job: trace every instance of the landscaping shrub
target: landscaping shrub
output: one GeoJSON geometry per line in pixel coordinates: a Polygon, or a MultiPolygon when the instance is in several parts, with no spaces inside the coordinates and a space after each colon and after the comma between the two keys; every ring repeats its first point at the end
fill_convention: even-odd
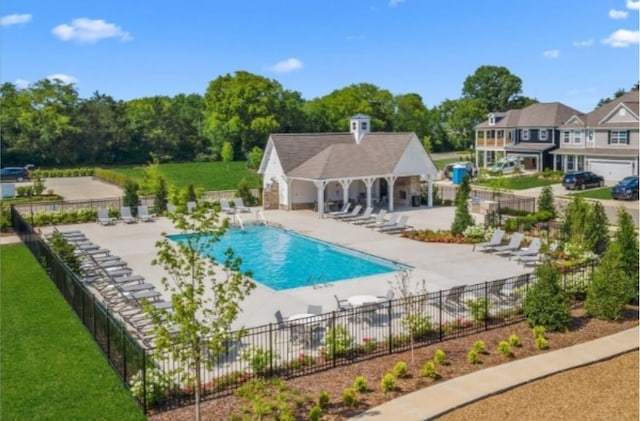
{"type": "Polygon", "coordinates": [[[618,230],[615,235],[615,242],[619,245],[619,249],[621,253],[621,268],[628,278],[632,281],[630,285],[631,290],[630,295],[636,303],[638,302],[639,284],[639,252],[638,235],[636,231],[632,217],[624,208],[619,208],[617,214],[617,222],[618,230]]]}
{"type": "Polygon", "coordinates": [[[538,199],[538,212],[546,212],[550,214],[552,219],[556,217],[556,212],[552,187],[549,185],[544,186],[538,199]]]}
{"type": "Polygon", "coordinates": [[[257,375],[267,375],[272,362],[279,358],[278,354],[271,349],[267,350],[259,347],[253,347],[248,350],[244,351],[242,355],[243,360],[247,361],[253,372],[257,375]]]}
{"type": "Polygon", "coordinates": [[[467,359],[469,363],[474,364],[479,364],[480,362],[479,353],[475,349],[471,349],[467,355],[467,359]]]}
{"type": "Polygon", "coordinates": [[[435,362],[433,361],[427,361],[423,366],[421,369],[420,374],[422,377],[426,377],[434,379],[437,378],[438,375],[435,362]]]}
{"type": "Polygon", "coordinates": [[[354,380],[353,390],[354,389],[361,393],[367,392],[368,390],[368,386],[367,379],[363,376],[357,376],[354,380]]]}
{"type": "Polygon", "coordinates": [[[548,341],[545,337],[541,336],[535,338],[535,344],[536,348],[541,349],[539,350],[544,350],[548,348],[548,341]]]}
{"type": "Polygon", "coordinates": [[[475,341],[472,347],[472,349],[478,353],[481,353],[485,351],[486,347],[485,342],[482,340],[479,340],[475,341]]]}
{"type": "Polygon", "coordinates": [[[125,184],[124,189],[123,206],[129,206],[131,209],[131,213],[133,217],[137,217],[137,207],[140,203],[138,192],[138,184],[133,181],[129,180],[125,184]]]}
{"type": "Polygon", "coordinates": [[[380,386],[382,391],[386,393],[389,392],[394,391],[396,387],[396,378],[390,373],[386,373],[383,377],[381,381],[381,385],[380,386]]]}
{"type": "Polygon", "coordinates": [[[131,395],[140,401],[142,401],[146,393],[146,404],[151,406],[162,400],[166,395],[170,388],[170,381],[161,371],[155,368],[147,369],[146,380],[146,386],[144,383],[144,374],[141,370],[130,378],[130,391],[131,395]]]}
{"type": "Polygon", "coordinates": [[[585,223],[587,231],[586,234],[586,241],[588,250],[599,256],[603,256],[609,245],[609,233],[608,226],[609,222],[605,212],[604,207],[600,201],[595,201],[591,206],[587,219],[585,223]]]}
{"type": "Polygon", "coordinates": [[[544,326],[537,325],[539,326],[534,326],[532,329],[533,336],[534,338],[545,337],[546,330],[544,326]]]}
{"type": "Polygon", "coordinates": [[[318,401],[318,406],[323,409],[326,408],[329,403],[330,399],[329,395],[327,391],[322,391],[319,396],[318,401]]]}
{"type": "Polygon", "coordinates": [[[416,340],[425,338],[429,336],[434,330],[429,316],[417,313],[413,313],[408,315],[403,318],[401,322],[403,327],[408,330],[410,335],[416,340]]]}
{"type": "Polygon", "coordinates": [[[619,244],[613,243],[606,252],[600,264],[595,271],[588,289],[587,296],[585,303],[585,308],[588,314],[601,319],[610,320],[617,320],[622,316],[622,312],[626,305],[632,297],[630,294],[632,282],[624,271],[622,261],[622,255],[619,244]]]}
{"type": "Polygon", "coordinates": [[[512,347],[521,347],[522,345],[520,338],[514,333],[515,334],[510,335],[508,342],[512,347]]]}
{"type": "Polygon", "coordinates": [[[513,356],[511,345],[506,341],[501,341],[498,345],[497,349],[499,353],[506,357],[509,357],[513,356]]]}
{"type": "Polygon", "coordinates": [[[488,303],[486,299],[482,297],[480,298],[467,300],[467,306],[474,322],[478,322],[485,321],[488,317],[488,303]]]}
{"type": "Polygon", "coordinates": [[[461,235],[467,227],[474,225],[474,221],[469,211],[469,206],[468,202],[470,191],[470,184],[469,175],[466,173],[456,193],[456,197],[455,201],[456,205],[456,210],[454,220],[451,227],[451,233],[454,235],[461,235]]]}
{"type": "Polygon", "coordinates": [[[342,395],[342,400],[343,404],[347,407],[351,407],[355,405],[357,402],[356,390],[352,388],[348,388],[346,389],[345,389],[342,395]]]}
{"type": "Polygon", "coordinates": [[[444,364],[446,360],[446,355],[444,351],[440,349],[437,349],[434,354],[434,362],[440,365],[444,364]]]}
{"type": "Polygon", "coordinates": [[[569,299],[567,294],[560,285],[560,270],[548,259],[535,269],[535,273],[537,280],[530,287],[528,292],[524,298],[524,302],[523,309],[528,321],[529,326],[544,326],[546,330],[555,331],[566,331],[571,320],[571,311],[569,299]]]}
{"type": "Polygon", "coordinates": [[[325,342],[327,355],[328,359],[332,359],[345,356],[349,350],[353,347],[354,343],[353,338],[346,327],[343,325],[337,325],[336,327],[328,330],[325,336],[325,342]]]}
{"type": "Polygon", "coordinates": [[[400,362],[397,362],[393,369],[393,375],[398,378],[404,378],[408,376],[408,368],[406,362],[402,361],[398,361],[400,362]]]}
{"type": "Polygon", "coordinates": [[[316,406],[312,407],[309,413],[309,421],[320,421],[322,417],[322,410],[319,406],[316,406]]]}
{"type": "Polygon", "coordinates": [[[65,238],[58,232],[54,232],[50,238],[51,247],[54,251],[75,274],[80,274],[80,261],[79,256],[75,253],[76,247],[65,238]]]}
{"type": "Polygon", "coordinates": [[[99,178],[111,183],[124,187],[127,182],[132,182],[133,180],[126,176],[118,173],[114,171],[100,168],[96,168],[94,175],[99,178]]]}

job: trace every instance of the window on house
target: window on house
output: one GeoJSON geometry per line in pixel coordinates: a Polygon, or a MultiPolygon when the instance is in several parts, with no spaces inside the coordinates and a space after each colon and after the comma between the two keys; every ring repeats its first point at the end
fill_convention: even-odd
{"type": "Polygon", "coordinates": [[[563,143],[565,144],[569,144],[571,139],[571,132],[569,131],[563,131],[562,133],[563,139],[563,143]]]}
{"type": "Polygon", "coordinates": [[[522,140],[529,140],[530,136],[529,129],[522,129],[522,140]]]}
{"type": "Polygon", "coordinates": [[[357,128],[357,124],[356,122],[352,122],[352,130],[356,130],[357,128]]]}
{"type": "Polygon", "coordinates": [[[594,141],[594,132],[593,130],[589,130],[587,133],[587,141],[591,143],[594,141]]]}
{"type": "Polygon", "coordinates": [[[491,114],[489,116],[489,125],[495,125],[495,115],[491,114]]]}
{"type": "Polygon", "coordinates": [[[573,143],[576,144],[582,144],[583,140],[583,133],[581,130],[577,130],[573,132],[573,143]]]}
{"type": "Polygon", "coordinates": [[[363,130],[367,130],[367,122],[361,122],[361,129],[363,130]]]}
{"type": "Polygon", "coordinates": [[[566,160],[567,158],[567,171],[575,171],[577,170],[576,165],[575,156],[571,155],[567,155],[566,160]]]}
{"type": "Polygon", "coordinates": [[[627,144],[627,131],[611,131],[610,134],[610,144],[627,144]]]}
{"type": "Polygon", "coordinates": [[[548,138],[548,131],[545,129],[540,129],[539,132],[539,140],[544,141],[546,141],[548,138]]]}

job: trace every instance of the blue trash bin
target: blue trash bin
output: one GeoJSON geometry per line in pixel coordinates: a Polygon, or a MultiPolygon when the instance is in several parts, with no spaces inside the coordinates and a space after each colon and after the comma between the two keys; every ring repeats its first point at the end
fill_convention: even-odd
{"type": "Polygon", "coordinates": [[[452,170],[452,180],[453,184],[457,185],[461,184],[463,179],[466,174],[466,167],[462,165],[455,165],[452,170]]]}

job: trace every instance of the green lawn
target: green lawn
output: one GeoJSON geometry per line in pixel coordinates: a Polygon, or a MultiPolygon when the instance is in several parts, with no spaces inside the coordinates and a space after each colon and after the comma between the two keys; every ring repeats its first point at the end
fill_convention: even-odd
{"type": "MultiPolygon", "coordinates": [[[[221,162],[170,163],[159,165],[159,171],[168,183],[179,188],[184,188],[191,184],[195,187],[201,187],[206,191],[229,190],[233,190],[237,189],[238,184],[242,178],[247,178],[250,187],[255,188],[259,187],[260,183],[260,178],[255,172],[246,167],[246,162],[236,161],[228,164],[221,162]]],[[[135,179],[141,179],[143,175],[143,166],[134,166],[132,167],[115,167],[110,169],[114,171],[128,176],[135,179]]]]}
{"type": "Polygon", "coordinates": [[[576,196],[584,198],[592,199],[609,200],[611,199],[611,187],[603,187],[605,188],[600,188],[587,190],[583,191],[570,193],[571,196],[576,196]]]}
{"type": "Polygon", "coordinates": [[[434,160],[435,165],[438,170],[443,170],[446,165],[452,163],[458,162],[462,160],[458,158],[450,158],[446,159],[434,160]]]}
{"type": "Polygon", "coordinates": [[[22,245],[0,246],[1,283],[0,294],[1,305],[0,362],[1,369],[0,390],[0,420],[145,420],[144,415],[115,374],[81,323],[26,247],[22,245]]]}
{"type": "Polygon", "coordinates": [[[488,187],[493,187],[497,186],[504,189],[515,190],[522,190],[537,187],[541,187],[560,183],[560,181],[551,179],[543,178],[536,175],[515,175],[517,176],[491,178],[487,179],[479,180],[476,184],[488,187]]]}

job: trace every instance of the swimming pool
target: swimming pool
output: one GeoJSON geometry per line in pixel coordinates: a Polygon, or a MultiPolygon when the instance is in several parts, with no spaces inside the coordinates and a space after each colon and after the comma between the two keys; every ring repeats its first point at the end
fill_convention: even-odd
{"type": "MultiPolygon", "coordinates": [[[[242,258],[241,270],[253,272],[253,279],[275,290],[282,290],[312,285],[316,283],[334,282],[354,278],[393,272],[405,267],[394,262],[307,237],[294,232],[270,226],[258,225],[247,225],[245,229],[231,228],[205,253],[220,262],[224,262],[226,249],[232,248],[237,256],[242,258]]],[[[185,241],[189,234],[169,235],[170,240],[185,241]]]]}

